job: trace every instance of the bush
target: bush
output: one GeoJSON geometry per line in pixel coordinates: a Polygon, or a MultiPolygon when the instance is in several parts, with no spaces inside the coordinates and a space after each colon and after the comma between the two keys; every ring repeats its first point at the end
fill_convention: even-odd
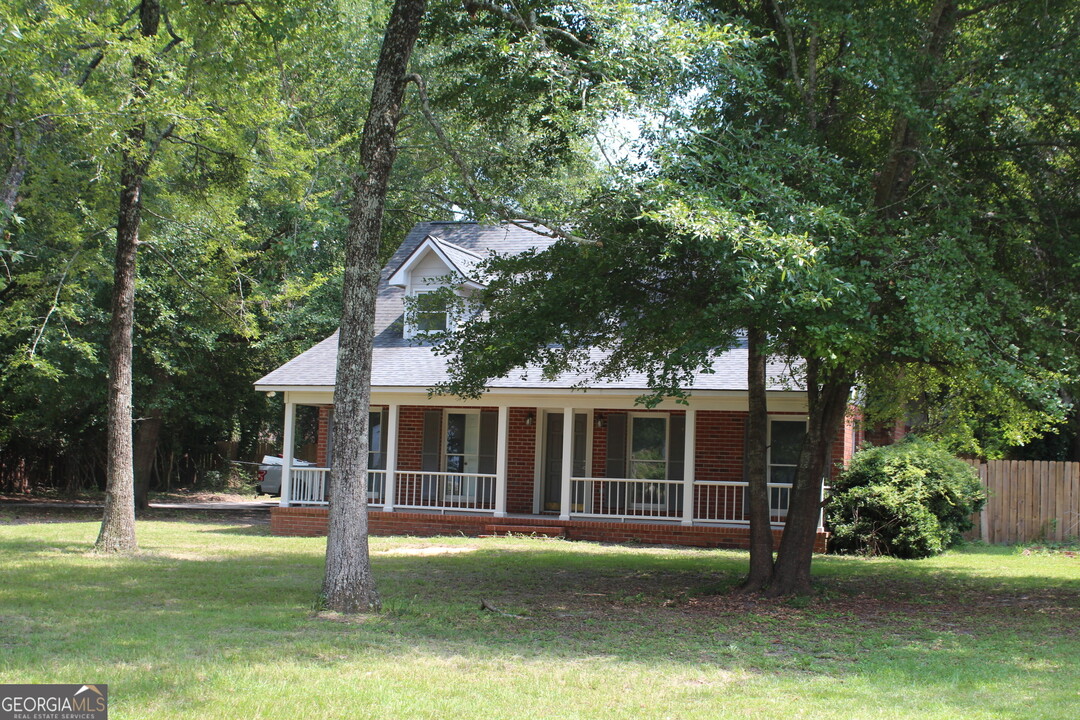
{"type": "Polygon", "coordinates": [[[831,545],[837,551],[911,558],[919,558],[939,554],[959,539],[962,533],[971,528],[970,515],[984,507],[985,497],[975,469],[932,442],[916,439],[909,439],[896,445],[868,448],[857,452],[835,485],[828,506],[828,518],[833,533],[831,545]]]}

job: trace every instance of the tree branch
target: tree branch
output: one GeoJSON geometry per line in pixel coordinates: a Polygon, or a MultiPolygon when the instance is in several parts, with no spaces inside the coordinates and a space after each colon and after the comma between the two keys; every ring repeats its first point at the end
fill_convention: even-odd
{"type": "Polygon", "coordinates": [[[150,145],[145,163],[148,165],[160,147],[161,143],[170,137],[177,124],[175,123],[170,123],[154,141],[150,145]]]}
{"type": "Polygon", "coordinates": [[[183,42],[183,38],[178,35],[174,30],[164,5],[162,8],[162,18],[164,21],[166,29],[171,38],[169,42],[158,54],[159,57],[163,56],[176,46],[183,42]]]}
{"type": "Polygon", "coordinates": [[[1014,2],[1016,0],[992,0],[990,1],[969,9],[957,13],[957,20],[962,20],[993,8],[997,6],[1014,2]]]}
{"type": "Polygon", "coordinates": [[[240,159],[236,153],[215,149],[197,141],[191,140],[185,137],[170,133],[167,138],[162,138],[174,143],[182,144],[194,147],[216,155],[232,159],[240,159]]]}
{"type": "Polygon", "coordinates": [[[241,319],[228,310],[186,278],[167,256],[152,243],[143,241],[139,243],[139,247],[146,247],[153,251],[159,258],[163,260],[182,282],[194,292],[203,298],[225,315],[236,322],[242,327],[243,323],[241,319]]]}
{"type": "Polygon", "coordinates": [[[426,90],[426,83],[422,76],[414,73],[406,76],[406,82],[415,84],[421,104],[421,112],[430,124],[438,139],[457,167],[468,192],[475,202],[492,209],[507,222],[546,236],[565,239],[584,244],[595,244],[595,241],[589,240],[565,231],[549,220],[524,215],[503,203],[486,198],[479,190],[474,181],[472,171],[447,137],[442,127],[431,109],[426,90]],[[536,229],[536,224],[544,228],[549,232],[542,232],[536,229]]]}
{"type": "Polygon", "coordinates": [[[77,87],[82,88],[88,80],[93,71],[99,66],[104,57],[104,51],[99,51],[87,66],[82,75],[76,84],[77,87]]]}
{"type": "Polygon", "coordinates": [[[579,49],[588,50],[590,46],[571,33],[560,28],[538,24],[534,10],[530,11],[528,21],[519,14],[508,10],[495,3],[484,0],[466,0],[464,7],[471,15],[477,10],[484,10],[529,33],[541,36],[550,35],[564,39],[579,49]]]}
{"type": "Polygon", "coordinates": [[[42,337],[48,322],[58,305],[58,300],[67,275],[72,265],[81,252],[77,250],[72,256],[65,266],[58,283],[51,306],[43,320],[41,327],[38,329],[27,357],[31,359],[36,355],[36,349],[42,337]]]}
{"type": "Polygon", "coordinates": [[[782,9],[776,0],[767,0],[769,5],[780,29],[782,30],[788,46],[790,69],[794,83],[800,94],[805,96],[805,89],[798,68],[798,61],[794,38],[790,25],[787,21],[782,9]]]}

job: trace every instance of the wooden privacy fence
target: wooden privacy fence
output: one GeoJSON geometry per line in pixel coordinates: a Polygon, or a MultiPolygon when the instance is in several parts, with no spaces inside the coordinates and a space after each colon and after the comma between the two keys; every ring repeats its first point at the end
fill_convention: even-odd
{"type": "Polygon", "coordinates": [[[988,543],[1047,542],[1059,542],[1071,537],[1080,536],[1080,463],[1036,461],[970,461],[977,471],[988,496],[987,504],[983,511],[973,516],[974,529],[965,536],[971,539],[980,539],[988,543]]]}

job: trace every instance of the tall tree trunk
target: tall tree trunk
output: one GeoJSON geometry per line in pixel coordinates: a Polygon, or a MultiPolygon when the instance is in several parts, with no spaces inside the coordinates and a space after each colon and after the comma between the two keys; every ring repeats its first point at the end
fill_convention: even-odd
{"type": "MultiPolygon", "coordinates": [[[[28,168],[28,163],[21,130],[16,122],[11,129],[11,151],[12,155],[9,167],[0,185],[0,204],[3,210],[2,214],[3,222],[0,226],[0,231],[6,230],[7,218],[14,213],[14,208],[17,203],[19,190],[28,168]]],[[[9,105],[16,105],[17,95],[13,92],[8,94],[7,101],[9,105]]]]}
{"type": "Polygon", "coordinates": [[[141,419],[135,432],[134,441],[134,503],[137,511],[145,510],[149,506],[148,495],[157,454],[158,442],[163,422],[163,411],[156,407],[149,410],[149,416],[141,419]]]}
{"type": "MultiPolygon", "coordinates": [[[[915,124],[911,108],[904,108],[895,115],[888,154],[876,181],[874,209],[885,218],[900,217],[914,173],[921,148],[925,140],[924,129],[915,124]]],[[[937,72],[958,21],[958,10],[956,0],[936,0],[926,21],[926,40],[920,52],[924,62],[921,77],[917,78],[918,88],[919,110],[929,111],[937,101],[942,90],[937,72]]]]}
{"type": "Polygon", "coordinates": [[[388,182],[396,152],[395,138],[406,84],[406,72],[425,9],[425,0],[396,0],[385,34],[374,78],[370,107],[364,128],[361,149],[361,171],[353,179],[353,194],[345,240],[346,259],[335,393],[334,397],[337,434],[331,476],[328,532],[323,597],[326,608],[347,613],[379,610],[380,600],[369,565],[367,512],[368,416],[370,401],[370,377],[375,305],[380,270],[378,260],[382,218],[388,182]]]}
{"type": "Polygon", "coordinates": [[[852,383],[848,378],[829,378],[818,387],[814,372],[809,372],[807,382],[810,399],[806,437],[801,451],[780,546],[768,592],[769,596],[776,596],[809,592],[811,582],[811,564],[821,508],[821,495],[824,478],[829,469],[832,445],[840,429],[847,410],[852,383]]]}
{"type": "Polygon", "coordinates": [[[9,215],[14,213],[14,208],[17,203],[19,189],[28,167],[27,160],[21,146],[17,128],[15,134],[15,144],[16,152],[0,186],[0,204],[3,208],[5,218],[9,215]]]}
{"type": "MultiPolygon", "coordinates": [[[[820,510],[820,496],[824,477],[829,466],[830,447],[842,424],[853,382],[849,377],[827,378],[819,384],[813,364],[808,360],[809,417],[806,436],[793,488],[783,536],[768,593],[774,596],[809,591],[812,554],[820,510]]],[[[900,217],[915,173],[920,150],[925,142],[925,129],[917,124],[917,114],[910,108],[903,108],[895,113],[888,152],[875,184],[873,210],[884,219],[900,217]]],[[[925,24],[925,42],[920,51],[923,62],[917,82],[918,110],[929,111],[937,101],[942,91],[938,71],[959,19],[956,0],[934,0],[925,24]]]]}
{"type": "Polygon", "coordinates": [[[759,592],[769,584],[773,573],[773,540],[770,515],[767,465],[766,456],[767,449],[768,417],[766,387],[766,355],[764,351],[766,336],[760,328],[752,327],[747,330],[748,350],[748,391],[747,454],[750,537],[750,560],[749,575],[740,590],[744,592],[759,592]]]}
{"type": "MultiPolygon", "coordinates": [[[[146,122],[140,122],[127,133],[127,142],[122,157],[121,184],[109,343],[109,380],[107,396],[107,477],[104,515],[96,546],[98,550],[110,552],[129,552],[136,549],[132,431],[132,343],[137,249],[141,219],[141,194],[148,163],[146,143],[146,122]]],[[[143,0],[140,7],[140,31],[143,38],[157,35],[161,10],[158,0],[143,0]]],[[[151,81],[151,63],[147,57],[135,56],[133,60],[133,92],[137,99],[147,94],[151,81]]]]}

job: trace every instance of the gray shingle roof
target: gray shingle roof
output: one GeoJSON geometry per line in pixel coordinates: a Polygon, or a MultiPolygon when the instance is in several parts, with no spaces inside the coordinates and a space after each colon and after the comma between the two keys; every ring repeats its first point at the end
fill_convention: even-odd
{"type": "Polygon", "coordinates": [[[481,255],[451,243],[434,238],[435,241],[443,251],[459,273],[468,280],[479,281],[478,266],[483,259],[481,255]]]}
{"type": "MultiPolygon", "coordinates": [[[[430,222],[416,224],[382,272],[376,310],[372,379],[372,387],[426,388],[447,379],[444,359],[434,354],[432,349],[402,338],[404,289],[388,286],[387,280],[429,235],[443,242],[441,247],[461,250],[453,260],[464,262],[490,253],[515,254],[533,248],[544,248],[553,243],[553,239],[516,226],[483,226],[471,223],[449,223],[430,222]]],[[[256,388],[283,387],[333,387],[336,373],[337,332],[256,382],[256,388]]],[[[713,372],[699,375],[690,390],[746,391],[747,352],[744,348],[736,348],[718,357],[713,364],[713,372]]],[[[585,376],[569,374],[547,381],[536,368],[512,372],[508,377],[492,380],[491,388],[554,389],[581,388],[585,383],[585,376]]],[[[647,377],[636,372],[622,379],[588,383],[589,388],[627,391],[637,394],[648,389],[647,377]]],[[[802,389],[791,379],[789,368],[783,363],[769,363],[769,390],[802,389]]]]}

